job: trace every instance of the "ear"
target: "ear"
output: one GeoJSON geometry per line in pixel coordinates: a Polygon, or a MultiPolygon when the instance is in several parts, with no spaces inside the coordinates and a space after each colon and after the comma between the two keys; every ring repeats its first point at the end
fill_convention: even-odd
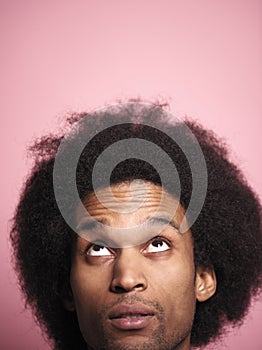
{"type": "Polygon", "coordinates": [[[73,295],[70,287],[68,288],[62,292],[61,297],[62,302],[64,307],[67,311],[75,311],[75,305],[73,295]]]}
{"type": "Polygon", "coordinates": [[[199,302],[203,302],[209,299],[209,298],[215,294],[217,283],[215,272],[213,268],[212,267],[206,268],[200,267],[199,265],[196,270],[196,276],[195,289],[196,297],[199,302]]]}

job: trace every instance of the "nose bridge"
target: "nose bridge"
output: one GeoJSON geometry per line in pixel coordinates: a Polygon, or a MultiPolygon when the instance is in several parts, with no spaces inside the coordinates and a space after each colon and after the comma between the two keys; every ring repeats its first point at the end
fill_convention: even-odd
{"type": "Polygon", "coordinates": [[[116,258],[114,266],[111,286],[111,290],[115,292],[126,292],[134,290],[143,290],[147,288],[147,282],[145,274],[143,270],[142,258],[141,254],[136,249],[132,247],[133,248],[125,248],[121,249],[118,257],[116,258]]]}

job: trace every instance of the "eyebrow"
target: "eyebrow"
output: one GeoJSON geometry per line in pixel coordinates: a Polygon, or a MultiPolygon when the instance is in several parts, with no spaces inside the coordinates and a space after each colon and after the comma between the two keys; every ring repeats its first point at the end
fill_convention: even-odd
{"type": "MultiPolygon", "coordinates": [[[[107,220],[103,219],[93,220],[88,219],[77,226],[77,230],[80,231],[102,230],[104,230],[104,226],[109,226],[107,220]]],[[[173,219],[171,220],[168,218],[164,216],[156,216],[158,217],[154,217],[146,218],[145,222],[141,225],[149,226],[157,224],[163,225],[167,225],[180,232],[178,223],[173,219]]]]}
{"type": "Polygon", "coordinates": [[[171,220],[168,218],[164,216],[155,217],[151,217],[148,219],[147,220],[145,224],[147,225],[151,224],[153,225],[155,224],[168,225],[175,229],[179,231],[179,226],[177,222],[173,219],[171,220]]]}
{"type": "Polygon", "coordinates": [[[81,223],[77,226],[77,230],[80,231],[88,231],[98,229],[103,229],[103,226],[106,225],[105,220],[95,220],[89,219],[81,223]]]}

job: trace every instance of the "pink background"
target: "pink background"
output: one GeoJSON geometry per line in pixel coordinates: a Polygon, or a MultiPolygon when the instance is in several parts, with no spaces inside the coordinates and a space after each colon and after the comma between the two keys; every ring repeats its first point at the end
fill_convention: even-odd
{"type": "MultiPolygon", "coordinates": [[[[98,107],[121,98],[141,96],[148,99],[162,98],[170,102],[171,111],[178,116],[188,115],[197,119],[226,139],[231,146],[233,159],[238,163],[258,193],[262,197],[261,165],[262,59],[262,2],[258,0],[161,0],[59,1],[0,0],[1,65],[0,70],[1,161],[2,165],[1,175],[0,246],[0,274],[1,306],[0,347],[4,350],[40,350],[49,349],[28,311],[23,311],[23,305],[10,264],[8,233],[10,225],[8,221],[13,213],[21,186],[30,166],[25,149],[32,139],[59,126],[59,121],[66,112],[98,107]]],[[[260,350],[262,346],[261,326],[262,318],[262,299],[253,306],[245,324],[225,337],[224,343],[215,348],[233,350],[260,350]]]]}

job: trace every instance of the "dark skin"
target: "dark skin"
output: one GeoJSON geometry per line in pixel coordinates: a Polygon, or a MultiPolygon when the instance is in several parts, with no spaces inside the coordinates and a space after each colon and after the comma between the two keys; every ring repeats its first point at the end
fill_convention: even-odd
{"type": "Polygon", "coordinates": [[[100,190],[98,194],[102,195],[103,205],[98,199],[96,194],[92,193],[85,198],[84,206],[95,221],[107,226],[90,225],[90,218],[79,208],[76,213],[76,222],[80,231],[73,250],[70,280],[72,292],[72,299],[63,301],[68,310],[76,310],[80,328],[89,349],[128,350],[134,349],[143,350],[190,350],[190,336],[194,315],[196,301],[204,302],[214,294],[216,289],[216,277],[212,268],[195,267],[194,260],[192,235],[190,230],[182,234],[178,230],[184,216],[184,209],[173,196],[163,191],[162,187],[148,182],[144,183],[146,190],[141,197],[141,182],[133,182],[131,191],[129,182],[112,186],[112,192],[117,201],[112,201],[107,189],[100,190]],[[122,245],[117,234],[119,228],[129,233],[136,229],[135,238],[140,231],[144,238],[137,241],[132,239],[122,245]],[[97,243],[90,242],[91,232],[101,242],[97,243]],[[166,218],[172,216],[170,223],[165,222],[166,218]],[[170,209],[177,207],[174,216],[170,209]],[[138,203],[140,197],[143,201],[138,203]]]}

